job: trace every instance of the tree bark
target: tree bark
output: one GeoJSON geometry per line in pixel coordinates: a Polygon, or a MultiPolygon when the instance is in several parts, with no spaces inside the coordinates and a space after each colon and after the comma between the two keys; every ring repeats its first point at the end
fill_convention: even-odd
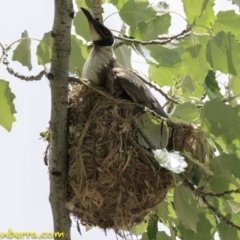
{"type": "Polygon", "coordinates": [[[92,9],[94,18],[98,18],[100,23],[103,23],[103,18],[101,12],[101,0],[92,0],[92,9]]]}
{"type": "Polygon", "coordinates": [[[53,41],[52,44],[52,52],[51,69],[48,77],[50,81],[51,91],[51,103],[52,101],[51,109],[50,132],[51,139],[50,142],[51,146],[49,163],[50,191],[49,200],[51,205],[54,225],[54,232],[64,232],[64,237],[60,239],[71,240],[70,234],[71,222],[69,213],[65,206],[65,191],[68,169],[68,152],[67,136],[68,130],[67,118],[68,114],[68,81],[69,61],[71,49],[71,31],[72,19],[74,14],[72,0],[55,0],[55,13],[52,34],[53,41]]]}

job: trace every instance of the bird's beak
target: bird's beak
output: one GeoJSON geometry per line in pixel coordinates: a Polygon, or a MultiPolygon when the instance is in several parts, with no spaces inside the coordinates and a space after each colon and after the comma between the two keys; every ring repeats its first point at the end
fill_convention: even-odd
{"type": "MultiPolygon", "coordinates": [[[[81,8],[81,9],[85,15],[89,23],[91,35],[93,41],[108,41],[108,43],[111,38],[113,42],[113,38],[112,34],[109,29],[108,29],[92,16],[90,12],[84,8],[81,8]]],[[[112,41],[111,45],[113,43],[112,41]]]]}

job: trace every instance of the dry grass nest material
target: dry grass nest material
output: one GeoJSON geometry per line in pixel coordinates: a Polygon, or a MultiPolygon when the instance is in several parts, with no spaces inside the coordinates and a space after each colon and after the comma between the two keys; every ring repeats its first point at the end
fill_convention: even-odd
{"type": "Polygon", "coordinates": [[[69,172],[67,188],[67,206],[71,213],[84,224],[94,225],[104,229],[112,228],[113,230],[129,229],[136,223],[142,222],[145,216],[153,210],[165,197],[168,190],[173,184],[172,176],[170,172],[159,165],[154,158],[151,152],[145,149],[138,144],[136,137],[137,129],[134,124],[135,119],[139,117],[143,112],[140,107],[126,100],[121,100],[106,96],[95,91],[86,86],[78,86],[73,87],[69,95],[70,99],[69,114],[69,172]]]}

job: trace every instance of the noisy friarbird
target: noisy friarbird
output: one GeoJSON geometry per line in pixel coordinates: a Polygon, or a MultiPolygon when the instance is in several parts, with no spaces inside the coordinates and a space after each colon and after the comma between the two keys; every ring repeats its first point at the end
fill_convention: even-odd
{"type": "Polygon", "coordinates": [[[97,85],[106,87],[109,91],[109,81],[114,80],[113,89],[109,92],[118,97],[124,97],[141,104],[152,110],[164,118],[168,118],[167,114],[166,114],[156,98],[153,95],[147,86],[143,82],[139,77],[120,64],[116,62],[116,60],[113,51],[114,37],[110,30],[107,28],[96,19],[85,9],[81,8],[87,19],[89,23],[90,31],[94,47],[89,56],[83,68],[82,77],[87,79],[93,83],[97,85]]]}

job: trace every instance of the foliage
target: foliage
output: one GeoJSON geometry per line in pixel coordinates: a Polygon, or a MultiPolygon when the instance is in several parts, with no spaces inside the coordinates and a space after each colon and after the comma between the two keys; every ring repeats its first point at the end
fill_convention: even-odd
{"type": "MultiPolygon", "coordinates": [[[[183,240],[200,239],[214,239],[214,233],[218,234],[220,239],[227,239],[236,240],[240,238],[240,190],[240,109],[239,105],[240,83],[240,14],[233,11],[214,12],[214,0],[208,0],[193,1],[189,0],[182,0],[185,16],[181,16],[187,21],[186,30],[174,37],[163,37],[158,35],[170,33],[171,14],[168,4],[156,1],[151,5],[145,0],[140,1],[136,0],[125,1],[119,0],[109,0],[108,4],[112,3],[117,9],[124,24],[130,27],[121,29],[123,35],[119,40],[123,46],[115,49],[118,60],[130,68],[131,64],[129,60],[133,51],[144,58],[149,65],[148,78],[167,91],[167,109],[171,119],[175,122],[193,123],[201,127],[207,138],[206,145],[208,149],[208,162],[204,177],[197,177],[196,168],[193,168],[191,173],[175,176],[178,181],[177,185],[168,195],[155,214],[149,216],[148,223],[135,228],[134,233],[143,233],[142,239],[146,240],[161,239],[176,239],[176,235],[183,240]],[[170,229],[171,237],[158,229],[158,220],[170,229]],[[222,79],[223,74],[228,75],[222,79]]],[[[76,34],[72,36],[72,53],[70,61],[70,70],[73,74],[77,69],[81,69],[88,55],[89,49],[85,43],[90,39],[86,22],[81,11],[76,13],[74,23],[76,34]]],[[[0,124],[10,132],[15,112],[13,101],[14,97],[6,80],[0,80],[0,124]]],[[[30,40],[26,31],[24,31],[12,56],[12,61],[17,61],[32,70],[30,40]]],[[[37,48],[38,64],[43,65],[50,62],[51,37],[49,33],[45,33],[37,48]]],[[[91,1],[76,0],[78,6],[91,7],[91,1]]],[[[2,59],[6,58],[6,52],[11,50],[13,43],[6,47],[0,45],[4,49],[2,59]]],[[[233,4],[240,6],[239,0],[232,0],[233,4]]]]}

